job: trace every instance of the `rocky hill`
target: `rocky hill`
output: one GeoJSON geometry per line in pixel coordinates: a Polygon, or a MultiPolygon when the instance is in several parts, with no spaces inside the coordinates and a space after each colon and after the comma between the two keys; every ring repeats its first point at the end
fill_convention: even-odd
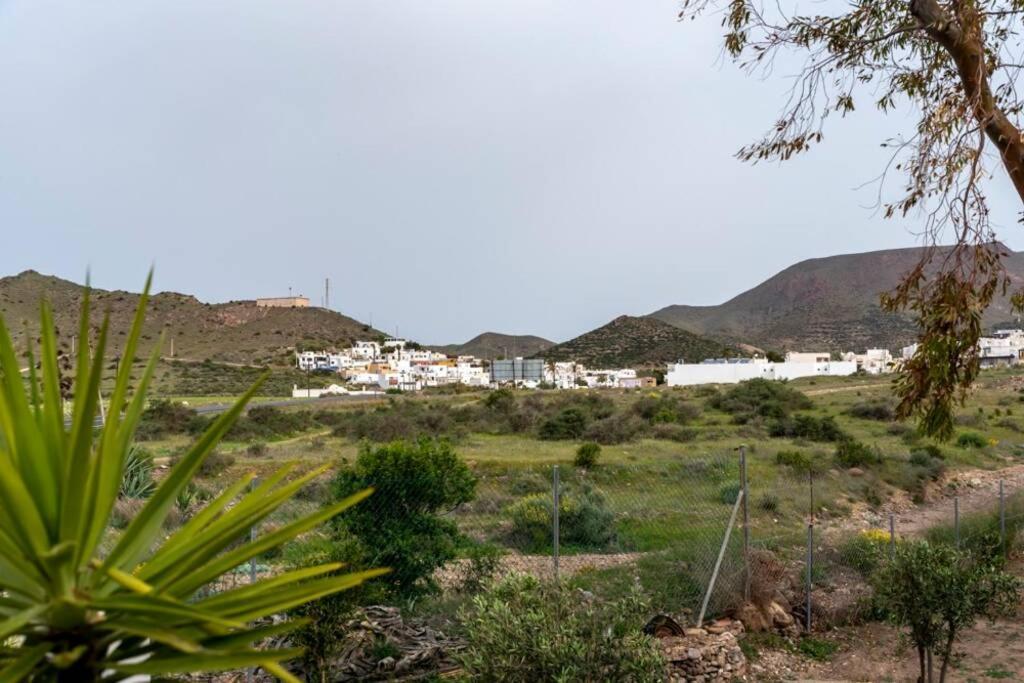
{"type": "Polygon", "coordinates": [[[633,367],[638,368],[664,368],[665,364],[681,360],[698,362],[708,358],[741,355],[738,350],[716,341],[705,338],[651,317],[620,316],[604,326],[568,341],[551,347],[539,355],[549,360],[559,361],[574,360],[590,367],[601,368],[633,367]]]}
{"type": "MultiPolygon", "coordinates": [[[[688,331],[733,343],[746,342],[762,348],[782,351],[790,349],[861,350],[867,347],[897,348],[913,341],[917,327],[910,316],[885,313],[879,306],[879,293],[893,289],[904,274],[917,264],[923,252],[918,247],[843,255],[806,260],[789,267],[755,287],[718,306],[672,305],[654,312],[651,317],[688,331]]],[[[995,302],[983,317],[987,326],[1014,320],[1008,299],[1004,297],[995,302]]],[[[1010,253],[1004,262],[1015,287],[1024,284],[1024,253],[1010,253]]]]}
{"type": "Polygon", "coordinates": [[[453,356],[464,355],[471,355],[479,358],[490,359],[501,357],[529,357],[537,355],[555,344],[551,341],[537,336],[529,335],[513,335],[491,332],[485,332],[462,344],[435,345],[428,348],[453,356]]]}
{"type": "MultiPolygon", "coordinates": [[[[213,304],[205,303],[189,295],[166,292],[152,296],[143,335],[141,353],[146,355],[163,332],[166,340],[163,353],[168,356],[172,338],[175,357],[180,359],[266,365],[290,365],[294,363],[292,353],[296,345],[310,347],[340,347],[350,345],[354,340],[380,337],[382,333],[365,324],[336,312],[320,308],[258,308],[253,300],[213,304]]],[[[38,333],[39,302],[44,297],[51,302],[61,344],[69,347],[72,335],[77,334],[80,308],[84,289],[82,285],[29,270],[15,276],[0,278],[0,310],[17,342],[23,347],[26,333],[34,336],[38,333]]],[[[93,289],[94,321],[97,326],[104,312],[109,312],[111,324],[110,340],[111,354],[115,356],[125,339],[138,301],[138,294],[124,291],[109,291],[93,289]]]]}

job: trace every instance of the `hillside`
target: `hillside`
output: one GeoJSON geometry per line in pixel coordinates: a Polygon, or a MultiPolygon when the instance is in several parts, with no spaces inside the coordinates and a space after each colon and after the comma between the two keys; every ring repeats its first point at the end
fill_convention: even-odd
{"type": "Polygon", "coordinates": [[[436,345],[429,348],[451,356],[470,355],[480,358],[491,359],[499,357],[527,357],[534,356],[551,347],[555,343],[541,337],[530,335],[510,335],[492,332],[485,332],[462,344],[436,345]]]}
{"type": "MultiPolygon", "coordinates": [[[[383,334],[360,322],[323,308],[257,308],[254,301],[238,301],[216,304],[203,303],[191,295],[167,292],[151,296],[140,352],[147,354],[162,332],[166,335],[164,355],[169,355],[172,338],[175,358],[191,360],[286,365],[293,364],[292,349],[297,345],[339,347],[348,345],[357,339],[375,338],[383,334]]],[[[26,330],[33,335],[37,335],[39,302],[44,297],[51,302],[61,345],[68,347],[78,328],[79,314],[84,288],[76,283],[26,270],[17,276],[0,278],[0,310],[17,342],[23,347],[26,330]]],[[[102,314],[109,311],[111,323],[110,341],[111,355],[117,355],[124,341],[139,299],[136,293],[93,289],[94,323],[99,324],[102,314]]]]}
{"type": "Polygon", "coordinates": [[[551,347],[541,354],[545,359],[558,361],[575,360],[587,366],[601,368],[632,367],[640,368],[653,367],[663,368],[665,364],[683,359],[692,362],[698,362],[707,358],[739,354],[736,350],[717,342],[694,334],[651,317],[620,316],[604,326],[568,341],[551,347]]]}
{"type": "MultiPolygon", "coordinates": [[[[912,342],[916,335],[916,326],[910,316],[885,313],[879,306],[879,294],[895,287],[902,275],[916,265],[922,254],[922,248],[911,248],[842,255],[806,260],[789,267],[755,287],[718,306],[670,306],[651,313],[651,317],[689,331],[731,342],[745,342],[773,350],[805,349],[848,350],[862,351],[867,347],[895,348],[912,342]]],[[[993,325],[1014,319],[1007,297],[995,302],[983,318],[986,325],[993,325]]],[[[1010,252],[1004,263],[1015,287],[1024,283],[1024,253],[1010,252]]]]}

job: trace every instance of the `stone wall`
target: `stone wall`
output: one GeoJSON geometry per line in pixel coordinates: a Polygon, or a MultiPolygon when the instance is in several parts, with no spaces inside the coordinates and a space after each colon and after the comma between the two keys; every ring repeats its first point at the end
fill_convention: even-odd
{"type": "Polygon", "coordinates": [[[673,682],[708,683],[715,681],[730,681],[744,677],[747,670],[746,660],[738,644],[737,637],[744,631],[741,622],[726,619],[717,621],[701,629],[694,628],[686,629],[682,636],[669,636],[661,639],[669,666],[668,680],[673,682]]]}

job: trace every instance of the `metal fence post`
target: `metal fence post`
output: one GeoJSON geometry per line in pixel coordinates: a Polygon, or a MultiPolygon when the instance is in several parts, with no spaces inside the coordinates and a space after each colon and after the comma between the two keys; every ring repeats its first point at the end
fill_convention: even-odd
{"type": "Polygon", "coordinates": [[[1000,540],[1001,544],[1006,544],[1006,516],[1004,490],[1004,480],[1000,479],[999,482],[999,510],[1000,532],[1000,540]]]}
{"type": "Polygon", "coordinates": [[[747,471],[746,446],[742,444],[739,448],[740,454],[740,465],[742,509],[743,551],[744,575],[744,601],[749,603],[751,586],[750,549],[749,509],[748,505],[749,495],[747,471]]]}
{"type": "Polygon", "coordinates": [[[954,499],[954,516],[955,538],[955,545],[958,550],[960,547],[960,521],[959,498],[957,495],[954,499]]]}
{"type": "Polygon", "coordinates": [[[812,578],[814,555],[813,551],[814,535],[814,526],[813,521],[808,524],[807,547],[806,589],[806,611],[805,628],[807,633],[811,633],[812,623],[812,588],[813,582],[812,578]]]}
{"type": "Polygon", "coordinates": [[[895,533],[895,529],[894,514],[890,513],[889,518],[890,544],[889,552],[890,556],[890,561],[894,560],[895,555],[896,541],[895,533]]]}
{"type": "Polygon", "coordinates": [[[553,573],[556,580],[559,578],[559,546],[560,536],[559,525],[560,491],[560,478],[559,465],[553,466],[553,511],[552,515],[553,549],[553,573]]]}

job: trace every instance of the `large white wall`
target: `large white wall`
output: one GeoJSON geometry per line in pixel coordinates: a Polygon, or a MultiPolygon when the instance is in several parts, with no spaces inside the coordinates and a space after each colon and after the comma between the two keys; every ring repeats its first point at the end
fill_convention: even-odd
{"type": "Polygon", "coordinates": [[[669,386],[681,386],[718,383],[735,383],[756,378],[786,380],[817,376],[846,376],[857,372],[856,362],[838,361],[825,362],[739,363],[677,364],[670,365],[665,379],[669,386]]]}

